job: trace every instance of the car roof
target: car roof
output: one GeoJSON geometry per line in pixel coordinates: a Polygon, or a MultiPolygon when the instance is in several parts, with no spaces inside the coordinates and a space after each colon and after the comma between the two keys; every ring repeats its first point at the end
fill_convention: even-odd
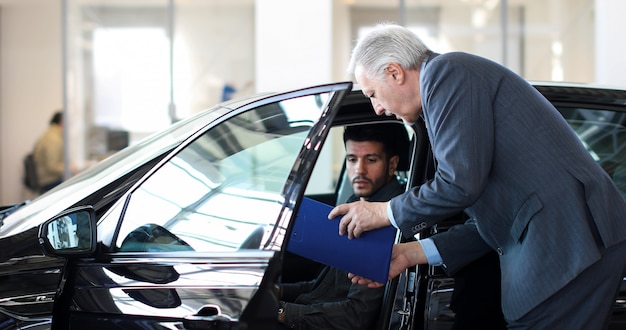
{"type": "Polygon", "coordinates": [[[570,103],[596,104],[597,105],[622,107],[626,106],[626,90],[613,87],[595,84],[558,83],[554,82],[532,82],[533,86],[538,90],[548,99],[553,103],[565,102],[570,103]]]}

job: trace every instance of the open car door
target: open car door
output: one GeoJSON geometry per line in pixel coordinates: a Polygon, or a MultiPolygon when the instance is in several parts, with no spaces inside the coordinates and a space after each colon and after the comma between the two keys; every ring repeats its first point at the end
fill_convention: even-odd
{"type": "Polygon", "coordinates": [[[276,325],[277,302],[274,287],[282,267],[281,260],[288,229],[338,105],[344,95],[350,91],[352,83],[346,82],[309,88],[272,96],[249,103],[231,103],[231,108],[218,109],[210,122],[175,149],[152,169],[101,218],[98,225],[99,248],[92,258],[72,260],[67,266],[70,274],[65,280],[65,288],[55,308],[64,312],[54,319],[56,328],[80,328],[86,324],[99,329],[188,329],[231,328],[264,329],[276,325]]]}

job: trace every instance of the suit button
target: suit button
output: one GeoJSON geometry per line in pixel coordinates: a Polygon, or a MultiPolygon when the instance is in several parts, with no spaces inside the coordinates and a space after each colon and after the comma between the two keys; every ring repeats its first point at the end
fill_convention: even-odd
{"type": "Polygon", "coordinates": [[[498,247],[496,251],[497,251],[498,255],[502,256],[504,253],[502,248],[498,247]]]}
{"type": "Polygon", "coordinates": [[[416,225],[411,228],[413,232],[413,233],[417,233],[422,230],[426,228],[427,227],[427,223],[426,222],[422,222],[416,225]]]}

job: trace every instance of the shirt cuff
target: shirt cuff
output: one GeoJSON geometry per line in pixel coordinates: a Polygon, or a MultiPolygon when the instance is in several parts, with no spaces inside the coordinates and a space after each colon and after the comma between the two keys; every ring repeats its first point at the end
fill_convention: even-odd
{"type": "Polygon", "coordinates": [[[433,240],[429,238],[425,238],[420,240],[419,241],[421,245],[429,264],[433,266],[439,266],[443,265],[443,261],[439,252],[433,240]]]}
{"type": "Polygon", "coordinates": [[[397,229],[399,229],[394,217],[391,209],[390,202],[387,202],[386,205],[387,215],[390,221],[391,225],[397,229]]]}

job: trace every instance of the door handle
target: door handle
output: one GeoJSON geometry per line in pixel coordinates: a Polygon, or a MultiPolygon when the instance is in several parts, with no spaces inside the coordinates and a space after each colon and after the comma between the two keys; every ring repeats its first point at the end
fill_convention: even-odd
{"type": "Polygon", "coordinates": [[[185,316],[183,322],[185,329],[230,329],[234,321],[230,316],[221,313],[220,307],[216,305],[210,304],[202,306],[196,314],[185,316]]]}

